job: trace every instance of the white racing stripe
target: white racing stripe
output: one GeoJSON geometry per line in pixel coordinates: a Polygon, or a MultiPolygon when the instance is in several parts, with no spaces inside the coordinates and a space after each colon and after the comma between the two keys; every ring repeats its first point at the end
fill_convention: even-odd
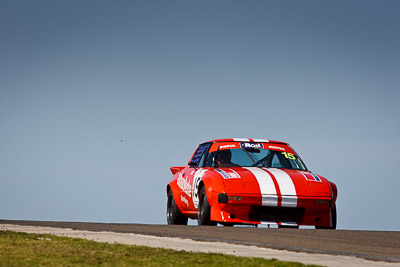
{"type": "Polygon", "coordinates": [[[234,141],[239,142],[249,142],[251,141],[247,138],[233,138],[234,141]]]}
{"type": "Polygon", "coordinates": [[[281,205],[283,207],[297,207],[297,196],[282,196],[281,205]]]}
{"type": "MultiPolygon", "coordinates": [[[[246,138],[233,138],[234,141],[239,142],[250,142],[250,139],[246,138]]],[[[269,140],[265,139],[253,139],[252,138],[253,142],[261,143],[265,142],[269,143],[269,140]]]]}
{"type": "Polygon", "coordinates": [[[267,195],[268,196],[263,195],[262,198],[262,206],[271,206],[276,207],[278,203],[278,199],[276,195],[271,195],[273,196],[267,195]]]}
{"type": "Polygon", "coordinates": [[[253,139],[255,143],[256,142],[269,142],[269,140],[265,139],[253,139]]]}
{"type": "Polygon", "coordinates": [[[276,189],[273,181],[271,176],[268,173],[261,169],[257,168],[253,168],[249,167],[250,168],[244,168],[250,171],[255,177],[257,180],[260,190],[262,197],[262,205],[265,206],[277,206],[278,202],[278,199],[276,189]]]}
{"type": "Polygon", "coordinates": [[[297,195],[295,187],[293,181],[289,175],[285,172],[279,169],[272,168],[266,169],[273,174],[279,186],[280,191],[282,196],[282,207],[297,207],[297,195]]]}

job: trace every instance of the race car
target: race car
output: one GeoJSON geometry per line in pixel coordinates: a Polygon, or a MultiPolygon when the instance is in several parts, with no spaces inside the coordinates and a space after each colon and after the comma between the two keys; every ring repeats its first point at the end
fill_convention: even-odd
{"type": "Polygon", "coordinates": [[[337,191],[336,185],[320,175],[309,171],[299,156],[288,143],[263,139],[234,138],[213,140],[200,144],[193,154],[186,166],[170,168],[174,178],[167,185],[167,224],[187,224],[188,218],[197,219],[199,225],[217,225],[217,223],[227,226],[242,224],[257,225],[261,224],[278,225],[278,227],[298,227],[304,225],[327,229],[336,229],[337,219],[336,207],[337,191]]]}

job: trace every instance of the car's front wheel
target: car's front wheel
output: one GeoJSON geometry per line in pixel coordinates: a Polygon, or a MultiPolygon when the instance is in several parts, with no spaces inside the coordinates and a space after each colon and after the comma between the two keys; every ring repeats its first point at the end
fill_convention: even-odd
{"type": "Polygon", "coordinates": [[[176,204],[172,191],[173,190],[169,190],[168,192],[167,209],[167,222],[170,226],[171,224],[180,225],[187,225],[188,219],[188,218],[183,215],[176,204]]]}
{"type": "Polygon", "coordinates": [[[199,196],[198,215],[198,225],[215,225],[218,223],[210,220],[211,208],[208,201],[204,185],[200,190],[199,196]]]}

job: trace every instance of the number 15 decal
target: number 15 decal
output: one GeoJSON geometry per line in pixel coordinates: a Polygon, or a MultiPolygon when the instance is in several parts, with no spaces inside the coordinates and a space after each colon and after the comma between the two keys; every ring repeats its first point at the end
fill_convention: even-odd
{"type": "Polygon", "coordinates": [[[287,158],[293,160],[295,160],[295,158],[294,154],[286,152],[280,152],[287,158]]]}

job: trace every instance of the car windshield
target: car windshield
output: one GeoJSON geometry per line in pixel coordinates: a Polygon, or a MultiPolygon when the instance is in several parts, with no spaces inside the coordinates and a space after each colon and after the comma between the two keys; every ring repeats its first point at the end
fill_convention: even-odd
{"type": "Polygon", "coordinates": [[[205,167],[266,167],[291,169],[302,170],[307,170],[304,164],[301,160],[297,155],[292,153],[274,150],[265,149],[243,148],[238,148],[236,149],[229,149],[219,150],[212,152],[208,154],[207,159],[205,163],[205,167]]]}

